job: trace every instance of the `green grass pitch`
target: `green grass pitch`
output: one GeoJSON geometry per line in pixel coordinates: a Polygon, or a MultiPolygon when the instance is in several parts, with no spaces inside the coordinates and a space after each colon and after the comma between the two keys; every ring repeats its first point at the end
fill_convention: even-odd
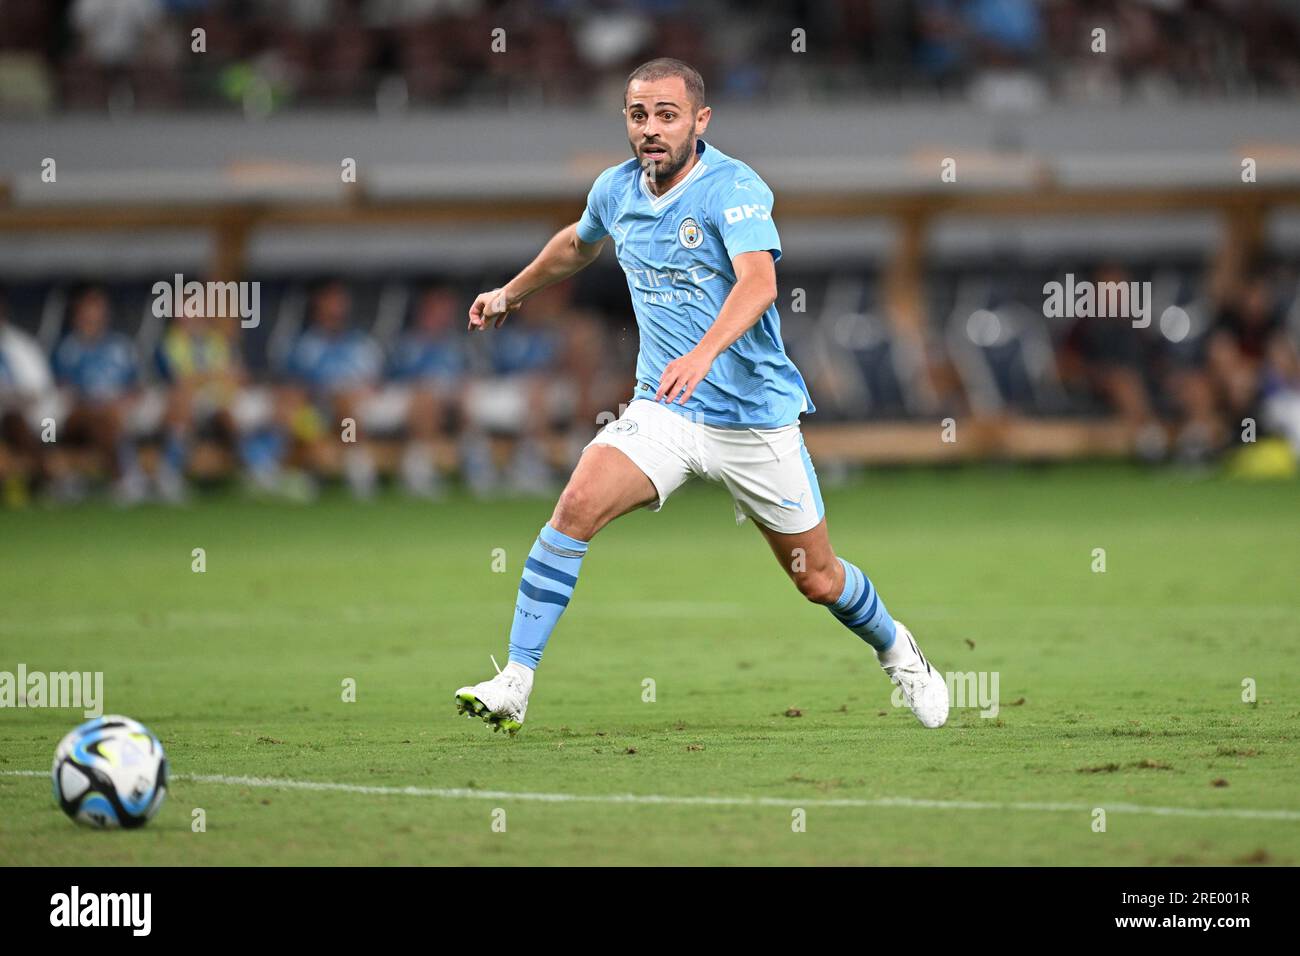
{"type": "Polygon", "coordinates": [[[363,507],[333,496],[311,508],[217,499],[186,510],[85,508],[0,514],[0,669],[103,671],[107,711],[142,719],[164,740],[176,779],[160,815],[143,831],[93,832],[74,825],[52,804],[47,772],[56,741],[82,718],[73,710],[0,709],[0,864],[1300,864],[1300,496],[1294,483],[1248,484],[1115,467],[889,472],[825,491],[836,550],[862,566],[942,671],[998,673],[999,714],[955,707],[947,727],[929,732],[890,702],[892,689],[864,644],[795,592],[752,527],[735,527],[725,491],[696,481],[658,514],[632,513],[595,538],[572,603],[546,651],[524,730],[513,740],[454,714],[453,691],[491,675],[490,652],[502,663],[521,564],[551,505],[546,501],[413,503],[391,498],[363,507]],[[406,793],[295,789],[195,779],[210,775],[419,790],[406,793]],[[206,573],[191,571],[192,549],[206,549],[206,573]],[[1093,808],[1107,809],[1104,832],[1095,831],[1093,808]],[[661,802],[611,800],[623,794],[667,798],[661,802]],[[1243,702],[1244,680],[1255,681],[1256,702],[1243,702]],[[1096,548],[1105,548],[1105,573],[1093,571],[1096,548]],[[342,700],[347,678],[356,681],[356,702],[342,700]],[[204,810],[206,831],[193,832],[194,809],[204,810]],[[594,800],[525,799],[561,793],[594,800]]]}

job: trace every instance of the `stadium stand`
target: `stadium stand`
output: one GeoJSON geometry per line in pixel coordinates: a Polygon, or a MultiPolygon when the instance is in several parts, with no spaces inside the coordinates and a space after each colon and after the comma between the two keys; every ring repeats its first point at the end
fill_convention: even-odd
{"type": "Polygon", "coordinates": [[[79,494],[68,474],[112,475],[121,465],[90,447],[64,464],[43,452],[40,413],[75,397],[49,388],[33,356],[53,363],[86,285],[104,289],[112,328],[129,342],[136,373],[126,430],[161,497],[184,500],[184,482],[238,475],[255,492],[311,497],[320,478],[340,475],[364,498],[385,475],[412,493],[435,495],[455,476],[482,494],[547,491],[606,415],[629,397],[636,339],[623,277],[609,256],[530,310],[507,335],[434,345],[479,290],[497,285],[577,212],[594,175],[625,157],[615,108],[628,67],[664,45],[702,65],[718,107],[709,140],[752,163],[774,189],[785,254],[779,272],[783,334],[820,407],[805,427],[809,446],[827,468],[896,462],[1104,455],[1205,462],[1230,452],[1246,418],[1300,453],[1296,407],[1300,384],[1300,131],[1293,120],[1300,54],[1295,4],[974,2],[745,4],[639,0],[592,9],[574,0],[529,4],[467,0],[266,3],[205,0],[0,0],[0,270],[6,324],[0,327],[0,478],[11,502],[64,485],[60,498],[79,494]],[[333,282],[347,325],[373,352],[365,379],[347,403],[316,389],[295,353],[313,319],[314,297],[333,282]],[[154,313],[154,284],[184,279],[258,282],[258,321],[185,331],[154,313]],[[1048,315],[1044,289],[1065,279],[1150,283],[1150,324],[1048,315]],[[221,342],[230,349],[230,399],[215,400],[201,359],[221,342]],[[804,64],[787,50],[794,28],[835,49],[804,64]],[[350,417],[361,426],[355,449],[321,439],[350,417]],[[722,45],[714,28],[743,11],[747,28],[722,45]],[[1115,49],[1097,57],[1085,41],[1095,26],[1108,31],[1115,49]],[[518,56],[495,57],[486,39],[500,25],[518,56]],[[942,439],[946,420],[960,421],[960,441],[942,439]],[[193,30],[203,30],[204,54],[190,55],[193,30]],[[584,30],[555,29],[581,11],[584,30]]]}

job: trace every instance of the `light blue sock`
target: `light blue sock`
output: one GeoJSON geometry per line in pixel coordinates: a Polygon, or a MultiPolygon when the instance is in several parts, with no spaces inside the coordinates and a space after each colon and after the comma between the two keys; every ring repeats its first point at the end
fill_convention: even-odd
{"type": "Polygon", "coordinates": [[[871,582],[859,568],[844,559],[838,558],[845,571],[845,583],[844,590],[840,597],[830,608],[831,613],[843,624],[879,652],[886,650],[893,644],[895,637],[895,624],[871,582]]]}
{"type": "Polygon", "coordinates": [[[569,537],[546,524],[542,529],[528,556],[521,579],[509,643],[509,660],[536,669],[550,635],[570,600],[589,543],[569,537]]]}

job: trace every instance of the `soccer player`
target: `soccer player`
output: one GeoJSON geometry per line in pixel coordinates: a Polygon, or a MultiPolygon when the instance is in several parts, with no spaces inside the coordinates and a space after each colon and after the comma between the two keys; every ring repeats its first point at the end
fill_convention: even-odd
{"type": "Polygon", "coordinates": [[[640,335],[635,391],[624,413],[591,440],[526,560],[511,629],[508,665],[493,678],[455,692],[457,710],[513,734],[521,727],[543,650],[574,591],[591,538],[612,519],[641,507],[657,511],[693,473],[723,484],[733,497],[738,522],[751,517],[799,591],[868,644],[923,726],[942,727],[949,712],[948,687],[857,565],[837,556],[831,547],[817,478],[800,433],[799,415],[815,410],[801,375],[785,353],[779,330],[775,265],[781,254],[770,189],[751,168],[700,139],[711,119],[700,75],[686,63],[665,57],[634,69],[626,84],[624,113],[633,159],[607,169],[594,181],[582,219],[557,233],[532,262],[504,286],[478,295],[469,311],[470,330],[497,328],[537,290],[575,273],[596,259],[609,236],[627,279],[640,335]]]}

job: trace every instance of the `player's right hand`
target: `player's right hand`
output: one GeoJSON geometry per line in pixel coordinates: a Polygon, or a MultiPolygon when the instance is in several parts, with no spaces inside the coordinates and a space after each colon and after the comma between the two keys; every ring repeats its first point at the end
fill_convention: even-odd
{"type": "Polygon", "coordinates": [[[480,330],[488,328],[490,322],[494,328],[500,328],[509,313],[518,309],[522,303],[516,300],[511,301],[502,287],[478,295],[469,310],[469,320],[468,329],[473,330],[480,330]]]}

